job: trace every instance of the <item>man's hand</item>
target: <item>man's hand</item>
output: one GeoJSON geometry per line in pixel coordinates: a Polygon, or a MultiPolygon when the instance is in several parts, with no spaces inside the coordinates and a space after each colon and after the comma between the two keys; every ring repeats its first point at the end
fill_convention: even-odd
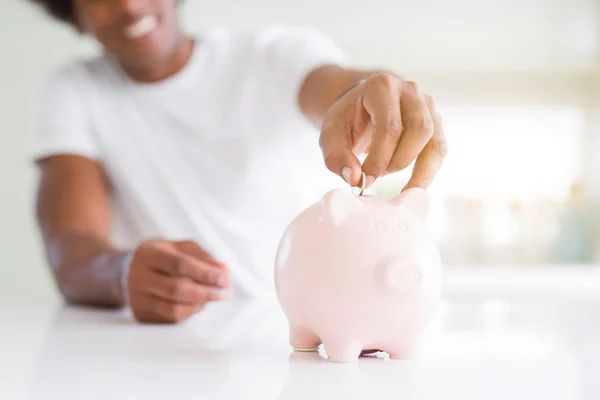
{"type": "Polygon", "coordinates": [[[420,92],[414,82],[406,81],[389,74],[381,73],[372,76],[347,92],[327,110],[322,127],[320,143],[327,168],[342,177],[352,186],[359,185],[363,169],[367,178],[365,187],[369,187],[378,177],[402,170],[415,161],[412,175],[404,190],[413,187],[428,188],[440,167],[447,152],[447,147],[442,128],[441,121],[431,97],[420,92]],[[356,155],[362,153],[368,154],[362,166],[356,155]]]}
{"type": "Polygon", "coordinates": [[[192,241],[174,242],[163,240],[150,240],[139,245],[133,254],[127,278],[127,287],[130,305],[136,319],[141,322],[160,323],[179,323],[201,310],[208,302],[225,299],[230,296],[230,282],[225,266],[212,258],[209,254],[192,241]]]}

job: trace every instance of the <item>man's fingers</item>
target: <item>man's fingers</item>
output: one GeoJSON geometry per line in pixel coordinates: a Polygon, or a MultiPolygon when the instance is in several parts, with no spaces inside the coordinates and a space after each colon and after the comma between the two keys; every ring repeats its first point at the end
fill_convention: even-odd
{"type": "Polygon", "coordinates": [[[198,283],[221,287],[226,287],[228,283],[228,279],[227,272],[221,268],[211,264],[183,254],[177,254],[170,264],[158,266],[156,268],[165,273],[175,277],[182,277],[190,279],[198,283]]]}
{"type": "Polygon", "coordinates": [[[361,166],[360,162],[352,150],[352,142],[351,129],[349,124],[341,124],[325,123],[322,129],[319,142],[323,155],[326,167],[332,172],[343,178],[350,186],[358,186],[361,176],[361,166]]]}
{"type": "Polygon", "coordinates": [[[425,189],[427,189],[435,177],[435,176],[441,167],[445,156],[447,152],[446,142],[444,138],[433,138],[426,146],[422,153],[417,158],[412,175],[404,190],[413,187],[419,187],[425,189]]]}
{"type": "Polygon", "coordinates": [[[373,79],[369,82],[369,86],[363,100],[363,105],[370,116],[373,124],[375,128],[375,132],[369,149],[369,153],[364,162],[362,169],[365,173],[367,177],[367,184],[369,187],[373,180],[382,175],[387,168],[394,154],[403,131],[402,118],[401,118],[399,86],[392,81],[394,78],[387,75],[382,75],[373,79]]]}
{"type": "Polygon", "coordinates": [[[432,117],[434,125],[434,132],[432,137],[416,160],[414,168],[411,177],[404,190],[414,187],[419,187],[424,189],[428,188],[440,168],[441,168],[443,161],[447,154],[448,150],[447,142],[444,134],[440,116],[436,109],[432,101],[428,98],[430,113],[432,117]]]}
{"type": "Polygon", "coordinates": [[[145,255],[147,258],[146,262],[154,270],[170,276],[187,278],[202,284],[222,287],[228,286],[228,273],[221,268],[211,264],[194,258],[174,249],[165,246],[163,247],[153,247],[147,250],[145,255]]]}
{"type": "MultiPolygon", "coordinates": [[[[190,240],[175,242],[176,248],[186,255],[189,256],[191,261],[196,260],[203,265],[212,267],[213,266],[223,269],[220,273],[227,278],[227,282],[219,282],[219,277],[215,271],[210,270],[205,273],[210,274],[205,278],[206,280],[202,282],[218,286],[228,286],[228,276],[225,270],[226,269],[225,264],[217,260],[210,254],[195,242],[190,240]],[[215,282],[212,278],[216,278],[215,282]]],[[[191,280],[195,278],[190,276],[191,280]]]]}
{"type": "Polygon", "coordinates": [[[144,287],[139,289],[144,290],[148,293],[163,300],[174,303],[191,304],[202,304],[211,301],[228,299],[231,294],[229,289],[218,288],[211,286],[199,284],[188,279],[184,278],[177,278],[156,273],[152,273],[149,277],[148,281],[144,283],[144,287]]]}
{"type": "Polygon", "coordinates": [[[178,250],[188,255],[193,257],[207,262],[221,267],[225,267],[225,264],[217,260],[209,253],[201,247],[195,242],[190,240],[181,241],[175,242],[175,245],[178,250]]]}
{"type": "Polygon", "coordinates": [[[415,84],[411,82],[403,84],[404,89],[401,94],[400,105],[404,130],[394,154],[387,168],[386,172],[391,173],[402,170],[412,163],[423,150],[432,137],[434,132],[434,123],[427,104],[430,98],[427,99],[419,94],[415,84]]]}

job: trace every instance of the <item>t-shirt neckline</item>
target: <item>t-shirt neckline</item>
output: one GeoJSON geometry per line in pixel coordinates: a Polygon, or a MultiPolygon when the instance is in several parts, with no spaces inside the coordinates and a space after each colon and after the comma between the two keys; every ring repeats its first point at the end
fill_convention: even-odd
{"type": "Polygon", "coordinates": [[[189,81],[190,76],[194,75],[195,69],[203,59],[209,43],[209,34],[201,40],[192,36],[193,44],[192,53],[187,62],[180,70],[173,75],[165,79],[154,82],[142,82],[132,79],[121,67],[113,57],[108,57],[121,81],[133,90],[146,93],[153,92],[161,92],[175,88],[189,81]]]}

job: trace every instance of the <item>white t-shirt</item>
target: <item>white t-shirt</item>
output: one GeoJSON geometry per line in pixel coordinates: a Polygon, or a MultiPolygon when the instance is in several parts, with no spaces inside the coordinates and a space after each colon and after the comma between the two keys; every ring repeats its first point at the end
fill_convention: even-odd
{"type": "Polygon", "coordinates": [[[37,158],[57,154],[78,154],[101,162],[110,182],[114,214],[114,241],[119,245],[131,248],[144,239],[161,237],[170,240],[193,239],[229,267],[235,295],[272,295],[275,252],[284,229],[297,214],[341,181],[325,168],[318,142],[318,130],[302,115],[297,102],[299,89],[308,72],[321,65],[345,63],[345,56],[329,38],[311,28],[287,28],[272,26],[251,33],[217,29],[196,42],[192,58],[182,71],[166,80],[156,83],[144,84],[130,80],[109,56],[63,65],[52,73],[42,91],[34,117],[33,156],[37,158]]]}

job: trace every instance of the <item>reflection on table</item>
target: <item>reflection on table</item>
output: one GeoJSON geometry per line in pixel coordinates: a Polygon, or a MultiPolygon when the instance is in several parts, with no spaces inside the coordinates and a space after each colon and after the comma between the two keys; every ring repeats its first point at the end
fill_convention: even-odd
{"type": "Polygon", "coordinates": [[[24,366],[25,382],[3,381],[0,394],[24,393],[27,400],[78,399],[246,399],[277,400],[315,399],[338,397],[344,399],[570,399],[600,399],[600,347],[596,344],[600,333],[600,304],[589,301],[529,303],[494,299],[473,299],[460,302],[446,301],[422,341],[419,356],[411,360],[391,360],[383,354],[361,358],[357,363],[345,364],[328,362],[323,351],[308,353],[293,353],[287,342],[287,323],[277,304],[269,301],[216,303],[193,318],[178,326],[136,324],[128,313],[95,311],[66,307],[48,310],[55,313],[36,342],[19,336],[19,324],[25,326],[35,318],[41,319],[46,311],[0,312],[12,328],[7,331],[12,344],[2,363],[17,365],[20,355],[33,346],[34,358],[24,366]]]}

